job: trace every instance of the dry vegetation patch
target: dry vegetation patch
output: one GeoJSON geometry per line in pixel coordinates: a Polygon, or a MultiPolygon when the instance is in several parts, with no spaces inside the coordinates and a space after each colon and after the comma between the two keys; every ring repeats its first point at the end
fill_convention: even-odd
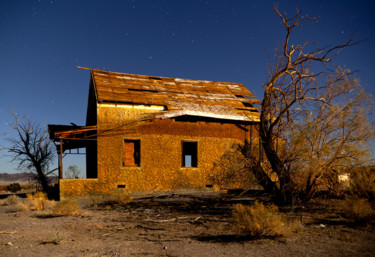
{"type": "Polygon", "coordinates": [[[33,194],[27,194],[27,201],[24,203],[27,205],[27,209],[32,210],[40,211],[41,210],[45,210],[51,206],[52,204],[52,202],[48,200],[47,196],[45,193],[41,192],[37,192],[33,194]]]}
{"type": "Polygon", "coordinates": [[[120,205],[128,204],[133,198],[127,191],[121,190],[114,190],[107,194],[96,194],[89,196],[88,201],[89,206],[94,207],[103,206],[107,209],[109,209],[113,207],[113,206],[120,205]]]}
{"type": "Polygon", "coordinates": [[[233,222],[236,229],[240,232],[255,238],[266,237],[272,237],[285,236],[289,231],[287,224],[285,215],[279,212],[277,206],[271,204],[269,205],[265,205],[257,201],[251,206],[248,206],[240,204],[235,204],[233,212],[233,222]]]}
{"type": "MultiPolygon", "coordinates": [[[[277,209],[266,201],[256,202],[259,198],[247,195],[240,198],[232,195],[214,193],[208,194],[203,193],[194,195],[180,194],[169,194],[154,196],[139,196],[127,204],[113,204],[109,210],[106,204],[81,208],[78,212],[87,211],[89,215],[74,216],[77,210],[75,200],[57,201],[53,207],[38,211],[29,209],[21,213],[8,213],[6,210],[13,205],[0,205],[0,251],[2,256],[46,256],[53,252],[55,256],[137,256],[141,255],[154,256],[247,256],[250,252],[257,256],[277,256],[285,252],[294,256],[366,256],[375,251],[375,235],[371,226],[358,226],[349,219],[339,215],[343,213],[339,207],[343,200],[317,200],[303,206],[296,206],[292,209],[287,207],[277,209]],[[244,233],[233,226],[236,210],[243,215],[245,221],[252,220],[261,225],[253,229],[256,236],[250,236],[250,232],[244,233]],[[303,229],[296,233],[293,226],[297,227],[303,224],[303,229]],[[253,212],[249,215],[249,208],[253,208],[253,212]],[[59,212],[66,209],[70,210],[63,213],[59,212]],[[301,223],[292,223],[297,220],[301,223]]],[[[19,199],[15,201],[26,202],[29,199],[19,199]]],[[[84,205],[86,201],[80,200],[80,204],[84,205]]]]}
{"type": "Polygon", "coordinates": [[[1,201],[1,205],[14,205],[20,203],[20,197],[19,197],[16,195],[12,195],[8,197],[1,201]]]}
{"type": "Polygon", "coordinates": [[[70,216],[77,216],[83,214],[76,200],[72,199],[67,199],[59,201],[48,200],[47,195],[42,192],[37,192],[33,194],[28,194],[26,199],[21,198],[15,195],[10,196],[3,200],[2,199],[1,205],[9,206],[7,212],[37,211],[38,217],[43,217],[70,216]]]}
{"type": "Polygon", "coordinates": [[[367,199],[345,199],[347,200],[343,201],[341,205],[343,210],[343,215],[346,217],[353,219],[355,222],[363,224],[375,224],[375,211],[372,207],[367,199]]]}
{"type": "Polygon", "coordinates": [[[58,216],[75,216],[82,215],[82,213],[78,204],[76,200],[70,199],[66,199],[55,203],[52,208],[48,211],[48,214],[58,216]]]}
{"type": "Polygon", "coordinates": [[[59,232],[56,232],[53,236],[45,239],[41,240],[40,244],[52,244],[57,245],[61,243],[62,243],[63,240],[65,240],[65,235],[59,232]]]}

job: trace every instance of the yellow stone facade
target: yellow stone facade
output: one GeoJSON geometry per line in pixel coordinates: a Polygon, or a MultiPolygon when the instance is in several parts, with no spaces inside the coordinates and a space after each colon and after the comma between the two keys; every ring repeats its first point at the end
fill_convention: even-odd
{"type": "Polygon", "coordinates": [[[120,187],[130,192],[147,191],[165,191],[181,189],[199,189],[211,184],[210,177],[214,174],[213,163],[235,143],[243,143],[245,139],[250,137],[249,129],[251,125],[237,125],[228,123],[210,122],[195,122],[177,121],[170,119],[161,120],[153,118],[155,114],[162,113],[162,106],[139,106],[108,104],[98,104],[97,105],[97,161],[97,179],[60,179],[60,197],[77,197],[92,194],[104,194],[120,187]],[[140,167],[124,167],[124,139],[140,140],[140,167]],[[197,142],[197,157],[198,163],[197,167],[182,167],[182,141],[192,141],[197,142]]]}

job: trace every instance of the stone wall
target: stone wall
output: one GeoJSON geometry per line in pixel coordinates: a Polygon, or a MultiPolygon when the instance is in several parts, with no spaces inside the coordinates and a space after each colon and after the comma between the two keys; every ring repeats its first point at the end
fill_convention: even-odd
{"type": "MultiPolygon", "coordinates": [[[[231,149],[232,144],[241,143],[250,136],[249,125],[222,124],[215,122],[184,122],[180,121],[152,119],[152,115],[161,111],[150,108],[118,108],[106,106],[98,106],[98,112],[97,165],[98,179],[60,180],[61,196],[80,195],[96,193],[106,193],[119,187],[125,187],[127,191],[172,190],[186,188],[199,189],[212,184],[210,177],[214,175],[213,164],[222,154],[231,149]],[[123,148],[125,139],[140,140],[140,167],[124,167],[124,152],[123,148]],[[182,141],[197,141],[197,155],[198,163],[197,167],[182,167],[182,141]],[[133,122],[141,118],[142,122],[133,122]]],[[[254,130],[251,134],[256,137],[254,130]]]]}

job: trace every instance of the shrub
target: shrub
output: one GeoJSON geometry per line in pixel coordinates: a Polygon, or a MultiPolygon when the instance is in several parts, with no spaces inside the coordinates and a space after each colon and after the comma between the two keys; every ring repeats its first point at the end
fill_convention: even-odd
{"type": "Polygon", "coordinates": [[[50,214],[54,215],[71,216],[81,215],[80,208],[76,200],[68,199],[57,202],[51,209],[50,214]]]}
{"type": "Polygon", "coordinates": [[[215,162],[211,172],[210,178],[210,182],[215,185],[219,186],[221,188],[229,187],[234,188],[238,188],[247,187],[254,188],[258,185],[257,181],[252,173],[247,166],[247,161],[237,145],[233,145],[230,150],[226,152],[215,162]]]}
{"type": "Polygon", "coordinates": [[[88,205],[93,207],[97,207],[99,204],[103,203],[104,199],[105,196],[103,195],[93,194],[89,196],[88,201],[88,205]]]}
{"type": "Polygon", "coordinates": [[[115,189],[106,194],[98,194],[92,195],[89,197],[89,201],[88,203],[90,206],[107,205],[125,204],[129,203],[132,199],[132,197],[127,191],[121,190],[117,190],[115,189]]]}
{"type": "Polygon", "coordinates": [[[363,223],[375,223],[375,211],[371,206],[368,200],[366,199],[351,199],[347,198],[342,204],[343,214],[344,216],[352,219],[356,222],[363,223]]]}
{"type": "Polygon", "coordinates": [[[49,239],[43,240],[42,239],[41,244],[53,244],[57,245],[61,243],[64,239],[65,241],[65,235],[61,233],[57,232],[56,232],[53,237],[47,238],[49,239]]]}
{"type": "Polygon", "coordinates": [[[354,169],[351,171],[350,178],[350,187],[351,193],[359,197],[361,197],[369,199],[374,199],[375,197],[375,167],[361,167],[354,169]]]}
{"type": "Polygon", "coordinates": [[[21,187],[19,183],[13,183],[7,186],[7,190],[11,192],[16,193],[16,192],[21,190],[21,187]]]}
{"type": "Polygon", "coordinates": [[[125,204],[129,203],[132,199],[132,197],[128,192],[121,190],[114,190],[110,192],[106,201],[107,203],[114,204],[125,204]]]}
{"type": "Polygon", "coordinates": [[[287,231],[286,222],[284,215],[279,212],[277,207],[273,205],[266,206],[256,201],[253,206],[247,206],[240,204],[234,205],[233,215],[233,219],[235,227],[241,232],[256,238],[265,237],[275,237],[279,236],[286,235],[287,231]]]}
{"type": "Polygon", "coordinates": [[[1,201],[1,205],[7,205],[11,207],[6,211],[9,212],[20,212],[26,210],[28,210],[27,209],[21,198],[16,195],[12,195],[1,201]]]}
{"type": "Polygon", "coordinates": [[[10,207],[6,212],[11,213],[26,211],[27,210],[27,206],[24,203],[20,202],[10,207]]]}
{"type": "Polygon", "coordinates": [[[20,198],[16,195],[12,195],[8,197],[3,201],[3,205],[14,205],[19,203],[20,202],[20,198]]]}
{"type": "Polygon", "coordinates": [[[43,210],[47,209],[48,206],[51,205],[50,201],[48,201],[47,196],[45,193],[41,192],[37,192],[33,194],[27,194],[27,202],[31,210],[43,210]]]}

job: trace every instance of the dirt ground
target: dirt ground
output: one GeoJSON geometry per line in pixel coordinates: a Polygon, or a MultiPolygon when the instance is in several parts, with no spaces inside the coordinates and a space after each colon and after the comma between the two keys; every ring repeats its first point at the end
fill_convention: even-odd
{"type": "Polygon", "coordinates": [[[258,198],[249,196],[241,198],[223,193],[195,193],[168,194],[156,196],[139,196],[126,205],[88,207],[85,200],[80,201],[83,214],[79,216],[57,217],[50,217],[35,211],[26,211],[12,212],[12,206],[0,206],[0,256],[149,256],[310,256],[375,256],[375,232],[372,226],[359,226],[341,216],[337,206],[339,200],[320,200],[292,209],[284,209],[289,219],[300,219],[303,225],[302,230],[291,236],[273,239],[265,238],[257,240],[238,234],[231,224],[232,207],[236,203],[248,204],[258,198]]]}

